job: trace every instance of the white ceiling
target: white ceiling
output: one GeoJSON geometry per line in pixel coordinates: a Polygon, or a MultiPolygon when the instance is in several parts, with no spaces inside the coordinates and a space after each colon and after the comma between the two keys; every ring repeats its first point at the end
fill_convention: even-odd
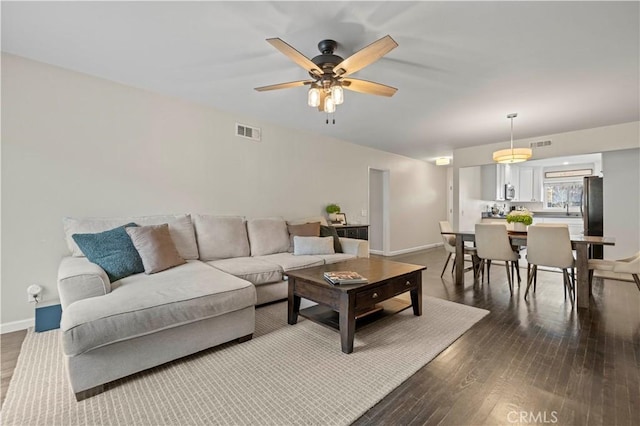
{"type": "Polygon", "coordinates": [[[7,52],[130,85],[203,103],[220,109],[425,160],[449,154],[457,148],[509,140],[508,113],[517,112],[513,136],[517,139],[640,120],[640,8],[637,2],[141,2],[2,2],[2,50],[7,52]],[[310,58],[318,54],[316,43],[327,37],[339,42],[337,54],[346,57],[388,33],[400,46],[378,61],[352,76],[397,87],[399,92],[391,99],[347,91],[345,103],[338,108],[335,125],[325,125],[325,115],[307,106],[305,87],[259,93],[253,87],[308,78],[307,74],[264,40],[278,36],[310,58]]]}

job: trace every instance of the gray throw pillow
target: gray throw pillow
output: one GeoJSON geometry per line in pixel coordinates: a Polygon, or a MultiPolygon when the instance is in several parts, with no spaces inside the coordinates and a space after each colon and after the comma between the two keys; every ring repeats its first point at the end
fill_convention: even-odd
{"type": "Polygon", "coordinates": [[[294,236],[294,255],[317,255],[334,254],[333,239],[332,237],[308,237],[294,236]]]}
{"type": "Polygon", "coordinates": [[[141,258],[144,266],[144,273],[151,274],[187,263],[179,254],[171,237],[168,224],[162,224],[160,225],[155,225],[132,228],[125,228],[141,258]]]}
{"type": "Polygon", "coordinates": [[[98,233],[86,234],[73,234],[72,237],[74,241],[89,261],[98,265],[105,271],[110,281],[113,282],[131,275],[144,272],[144,267],[141,259],[126,230],[137,226],[134,222],[113,229],[98,233]]]}

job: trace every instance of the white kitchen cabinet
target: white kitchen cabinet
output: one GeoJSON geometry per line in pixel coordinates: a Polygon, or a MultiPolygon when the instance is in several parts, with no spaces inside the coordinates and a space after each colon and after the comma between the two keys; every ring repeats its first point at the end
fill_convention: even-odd
{"type": "Polygon", "coordinates": [[[519,167],[519,182],[518,186],[519,192],[519,201],[534,201],[533,184],[533,179],[534,171],[532,167],[519,167]]]}
{"type": "Polygon", "coordinates": [[[533,167],[533,175],[532,192],[533,196],[531,201],[538,202],[544,202],[543,185],[543,171],[542,167],[533,167]]]}
{"type": "Polygon", "coordinates": [[[502,186],[504,192],[504,185],[507,184],[513,185],[515,192],[514,196],[513,201],[517,201],[521,199],[519,195],[519,175],[520,169],[518,166],[507,164],[503,165],[504,169],[504,182],[502,186]]]}
{"type": "Polygon", "coordinates": [[[542,202],[542,168],[538,167],[519,166],[518,168],[519,172],[517,188],[518,197],[518,201],[529,202],[542,202]]]}
{"type": "Polygon", "coordinates": [[[489,165],[482,165],[481,170],[482,200],[500,201],[504,201],[505,197],[504,189],[505,181],[505,165],[501,164],[493,164],[489,165]]]}

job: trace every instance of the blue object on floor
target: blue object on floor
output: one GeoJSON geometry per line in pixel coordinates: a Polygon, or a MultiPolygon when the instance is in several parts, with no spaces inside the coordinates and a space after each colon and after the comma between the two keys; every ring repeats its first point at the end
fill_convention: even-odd
{"type": "Polygon", "coordinates": [[[58,305],[53,305],[40,307],[36,307],[35,312],[35,332],[41,332],[59,328],[60,324],[62,310],[60,304],[56,304],[58,305]]]}

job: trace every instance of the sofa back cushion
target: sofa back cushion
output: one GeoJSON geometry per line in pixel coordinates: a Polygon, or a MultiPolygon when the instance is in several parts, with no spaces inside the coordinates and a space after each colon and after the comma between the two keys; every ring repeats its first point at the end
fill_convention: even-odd
{"type": "Polygon", "coordinates": [[[286,223],[283,218],[259,218],[257,219],[252,219],[247,222],[247,228],[251,249],[251,256],[259,256],[277,253],[287,252],[289,250],[290,242],[286,223]]]}
{"type": "Polygon", "coordinates": [[[250,255],[250,249],[246,225],[243,217],[233,216],[193,215],[193,218],[199,251],[200,259],[206,261],[239,257],[245,257],[250,255]]]}
{"type": "Polygon", "coordinates": [[[181,257],[188,260],[198,259],[198,249],[194,229],[189,214],[182,215],[167,215],[117,218],[72,218],[68,217],[63,219],[64,230],[67,244],[73,256],[79,257],[84,255],[82,251],[74,241],[72,237],[73,234],[94,233],[102,232],[108,230],[133,222],[140,226],[155,225],[166,223],[168,224],[171,237],[181,257]]]}

